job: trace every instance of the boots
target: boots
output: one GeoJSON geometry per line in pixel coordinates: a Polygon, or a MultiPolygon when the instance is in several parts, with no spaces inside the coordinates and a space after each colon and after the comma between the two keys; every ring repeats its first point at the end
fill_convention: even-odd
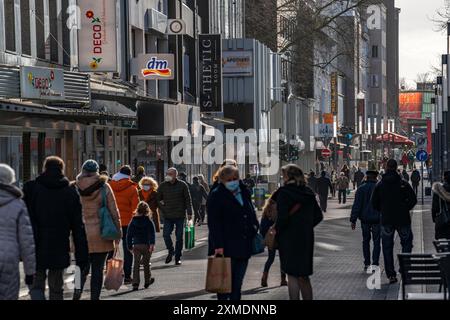
{"type": "Polygon", "coordinates": [[[268,287],[268,282],[267,284],[268,276],[268,272],[263,272],[263,275],[261,281],[261,286],[264,287],[268,287]]]}
{"type": "Polygon", "coordinates": [[[286,278],[286,274],[282,273],[284,274],[281,274],[281,281],[280,286],[287,286],[288,284],[286,278]]]}

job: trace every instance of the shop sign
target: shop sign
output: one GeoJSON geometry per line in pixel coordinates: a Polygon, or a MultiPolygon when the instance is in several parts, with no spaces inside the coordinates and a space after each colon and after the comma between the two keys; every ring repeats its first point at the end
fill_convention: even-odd
{"type": "Polygon", "coordinates": [[[64,73],[62,69],[47,68],[23,66],[20,74],[21,82],[21,97],[25,99],[50,100],[65,100],[64,81],[64,73]]]}

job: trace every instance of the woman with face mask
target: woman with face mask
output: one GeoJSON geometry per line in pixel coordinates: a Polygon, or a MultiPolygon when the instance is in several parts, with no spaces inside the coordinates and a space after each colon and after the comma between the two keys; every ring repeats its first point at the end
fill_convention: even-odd
{"type": "Polygon", "coordinates": [[[140,180],[139,185],[140,186],[139,195],[140,201],[145,201],[149,206],[151,210],[153,223],[154,223],[156,232],[160,232],[160,216],[157,205],[157,199],[156,195],[157,195],[158,184],[153,178],[149,177],[144,177],[140,180]]]}
{"type": "Polygon", "coordinates": [[[249,260],[252,254],[252,243],[259,229],[259,225],[253,205],[251,201],[251,194],[239,178],[239,170],[233,166],[224,166],[220,171],[218,175],[219,184],[210,194],[207,205],[208,214],[209,242],[209,256],[217,255],[231,258],[232,284],[232,292],[229,294],[218,294],[218,300],[241,300],[241,290],[249,260]]]}

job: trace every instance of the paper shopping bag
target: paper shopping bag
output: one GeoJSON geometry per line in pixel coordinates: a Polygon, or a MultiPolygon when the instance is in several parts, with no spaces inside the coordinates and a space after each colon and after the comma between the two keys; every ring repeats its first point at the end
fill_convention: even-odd
{"type": "Polygon", "coordinates": [[[209,257],[208,260],[207,273],[206,282],[206,286],[205,291],[212,293],[219,293],[223,294],[227,293],[231,293],[232,289],[231,258],[219,257],[209,257]]]}
{"type": "Polygon", "coordinates": [[[113,257],[113,258],[107,261],[107,270],[104,282],[104,285],[105,289],[118,291],[121,286],[122,286],[123,282],[123,260],[113,257]]]}

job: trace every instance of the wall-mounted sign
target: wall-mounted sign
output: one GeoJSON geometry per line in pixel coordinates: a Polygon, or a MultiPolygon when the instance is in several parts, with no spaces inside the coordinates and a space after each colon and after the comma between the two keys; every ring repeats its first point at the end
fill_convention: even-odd
{"type": "Polygon", "coordinates": [[[324,113],[323,116],[323,121],[324,119],[323,123],[326,124],[333,124],[334,122],[334,117],[332,113],[324,113]]]}
{"type": "Polygon", "coordinates": [[[175,77],[175,59],[173,54],[142,54],[137,57],[131,60],[131,74],[137,76],[141,80],[173,80],[175,77]]]}
{"type": "Polygon", "coordinates": [[[199,37],[199,59],[200,95],[200,104],[201,112],[222,112],[223,101],[222,92],[222,44],[221,35],[207,34],[201,34],[199,37]]]}
{"type": "Polygon", "coordinates": [[[326,138],[330,138],[334,136],[333,135],[334,129],[333,124],[317,124],[318,137],[326,138]]]}
{"type": "Polygon", "coordinates": [[[78,56],[79,70],[83,72],[117,72],[117,46],[116,23],[116,8],[115,1],[98,1],[78,0],[78,5],[80,9],[80,16],[81,26],[78,32],[78,56]]]}
{"type": "Polygon", "coordinates": [[[223,63],[223,76],[253,76],[253,51],[226,51],[222,53],[223,57],[222,59],[223,63]]]}
{"type": "Polygon", "coordinates": [[[333,115],[337,115],[338,111],[338,76],[337,72],[333,72],[331,75],[331,112],[333,115]]]}
{"type": "Polygon", "coordinates": [[[21,67],[21,97],[27,99],[52,100],[65,100],[64,83],[64,73],[62,69],[44,68],[23,66],[25,67],[21,67]]]}

